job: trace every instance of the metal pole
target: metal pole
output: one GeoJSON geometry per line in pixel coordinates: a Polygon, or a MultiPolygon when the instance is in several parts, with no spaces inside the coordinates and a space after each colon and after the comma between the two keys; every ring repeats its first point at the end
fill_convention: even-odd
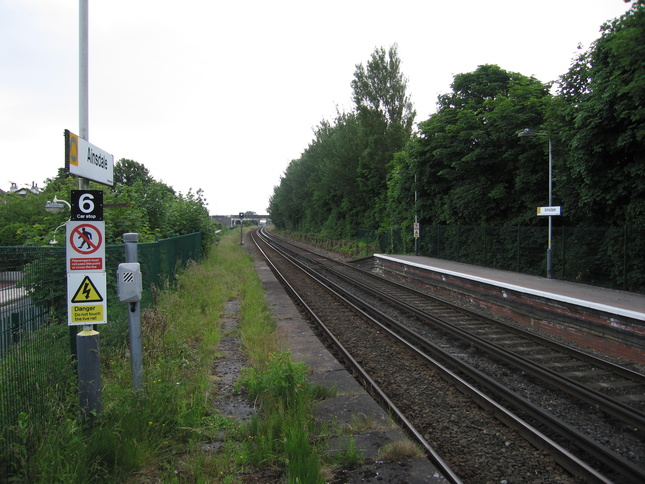
{"type": "MultiPolygon", "coordinates": [[[[137,392],[144,392],[144,377],[142,361],[142,342],[141,329],[140,302],[130,302],[128,315],[129,323],[130,357],[131,363],[132,383],[133,389],[137,392]]],[[[125,256],[126,262],[134,263],[138,262],[138,255],[137,251],[138,233],[126,233],[122,235],[125,243],[125,256]]]]}
{"type": "MultiPolygon", "coordinates": [[[[101,408],[100,359],[99,345],[100,339],[99,333],[93,329],[91,325],[84,325],[82,331],[76,335],[76,341],[77,365],[80,405],[83,419],[100,414],[101,408]]],[[[88,140],[88,0],[79,0],[79,125],[80,135],[83,139],[88,140]]],[[[89,189],[89,181],[79,177],[78,189],[89,189]]]]}
{"type": "Polygon", "coordinates": [[[102,409],[101,394],[100,363],[100,354],[99,350],[100,336],[98,332],[92,329],[92,326],[84,326],[84,328],[76,337],[78,360],[78,376],[79,398],[81,414],[81,419],[88,420],[99,415],[102,409]]]}
{"type": "MultiPolygon", "coordinates": [[[[418,174],[414,173],[414,190],[415,188],[414,195],[414,223],[416,227],[418,223],[418,209],[417,205],[418,197],[418,192],[417,175],[418,174]]],[[[415,252],[415,256],[418,256],[418,237],[415,236],[414,239],[415,252]]],[[[396,173],[399,174],[407,173],[411,173],[410,171],[404,170],[397,170],[396,173]]]]}
{"type": "MultiPolygon", "coordinates": [[[[552,279],[552,217],[550,214],[548,217],[548,234],[547,257],[547,278],[552,279]]],[[[550,135],[548,139],[549,157],[549,207],[553,206],[552,187],[552,144],[550,135]]]]}
{"type": "MultiPolygon", "coordinates": [[[[89,69],[88,24],[88,0],[79,0],[79,137],[89,142],[89,77],[88,71],[89,69]]],[[[78,189],[89,189],[89,180],[79,177],[78,184],[78,189]]]]}
{"type": "MultiPolygon", "coordinates": [[[[418,197],[417,174],[414,175],[415,187],[415,205],[414,203],[415,209],[415,224],[418,224],[418,209],[417,205],[418,197]]],[[[418,243],[419,237],[416,237],[415,238],[415,256],[419,256],[418,243]]],[[[420,237],[420,229],[419,231],[419,235],[420,237]]]]}
{"type": "Polygon", "coordinates": [[[79,129],[79,136],[84,140],[89,141],[88,101],[88,49],[88,0],[79,0],[79,129]]]}
{"type": "MultiPolygon", "coordinates": [[[[549,165],[548,171],[549,195],[549,207],[552,207],[553,202],[552,191],[552,143],[551,138],[548,132],[536,132],[530,131],[528,128],[518,133],[518,137],[537,136],[548,136],[548,141],[549,157],[548,161],[549,165]]],[[[547,253],[547,278],[552,278],[552,215],[548,215],[548,230],[547,253]]]]}

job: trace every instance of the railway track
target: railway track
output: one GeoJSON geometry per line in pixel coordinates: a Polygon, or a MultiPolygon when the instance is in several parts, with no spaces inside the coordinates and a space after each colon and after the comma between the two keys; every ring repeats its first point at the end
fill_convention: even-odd
{"type": "Polygon", "coordinates": [[[340,359],[346,362],[422,444],[445,475],[471,482],[534,480],[569,482],[645,482],[642,399],[645,378],[640,374],[585,355],[500,322],[459,308],[420,292],[293,245],[288,245],[265,232],[256,232],[254,238],[276,273],[283,273],[294,296],[317,324],[326,339],[333,342],[340,359]]]}

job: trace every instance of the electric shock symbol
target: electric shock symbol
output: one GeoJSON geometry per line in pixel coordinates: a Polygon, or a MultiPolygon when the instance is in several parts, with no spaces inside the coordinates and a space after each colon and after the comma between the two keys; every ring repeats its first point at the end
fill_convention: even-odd
{"type": "Polygon", "coordinates": [[[89,277],[90,276],[85,276],[82,281],[75,293],[71,301],[73,303],[98,302],[102,302],[103,298],[98,291],[96,287],[89,277]]]}

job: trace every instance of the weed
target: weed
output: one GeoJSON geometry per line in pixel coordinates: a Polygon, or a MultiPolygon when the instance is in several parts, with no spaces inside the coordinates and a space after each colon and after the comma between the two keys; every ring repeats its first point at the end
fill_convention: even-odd
{"type": "Polygon", "coordinates": [[[362,463],[363,457],[362,453],[358,451],[356,447],[356,443],[355,439],[351,438],[347,441],[347,445],[344,449],[342,448],[337,452],[335,454],[334,458],[332,459],[335,464],[351,468],[356,467],[362,463]]]}
{"type": "Polygon", "coordinates": [[[421,448],[414,442],[408,439],[392,442],[386,444],[378,450],[376,459],[379,461],[390,462],[396,462],[409,460],[426,457],[421,448]]]}

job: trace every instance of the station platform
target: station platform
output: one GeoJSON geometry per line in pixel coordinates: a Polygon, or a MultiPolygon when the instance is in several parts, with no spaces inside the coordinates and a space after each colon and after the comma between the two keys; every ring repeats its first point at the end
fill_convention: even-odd
{"type": "Polygon", "coordinates": [[[446,260],[419,256],[374,254],[374,257],[355,262],[361,265],[371,266],[371,270],[410,279],[440,294],[450,294],[481,308],[512,319],[519,323],[529,325],[573,341],[584,346],[615,356],[645,363],[645,295],[597,287],[588,285],[478,266],[446,260]]]}

